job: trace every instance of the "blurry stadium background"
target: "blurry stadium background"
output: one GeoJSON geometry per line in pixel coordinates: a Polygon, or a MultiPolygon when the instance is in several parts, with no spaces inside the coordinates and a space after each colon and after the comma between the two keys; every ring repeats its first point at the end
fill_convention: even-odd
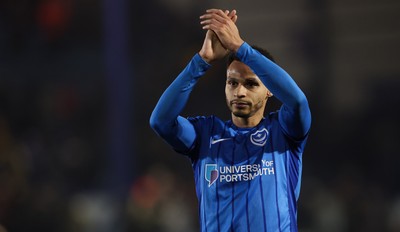
{"type": "MultiPolygon", "coordinates": [[[[302,190],[299,203],[298,224],[301,232],[400,231],[400,154],[399,150],[400,112],[400,99],[398,90],[400,86],[400,2],[396,0],[304,0],[296,1],[234,0],[204,1],[170,0],[134,1],[122,0],[2,0],[0,7],[0,231],[17,232],[113,232],[138,231],[177,232],[198,231],[197,206],[190,162],[184,157],[178,155],[154,134],[148,124],[151,112],[162,92],[200,48],[204,34],[197,18],[208,8],[238,9],[238,24],[243,40],[269,49],[279,64],[289,72],[308,96],[313,116],[312,129],[304,157],[302,190]]],[[[196,88],[185,111],[185,116],[215,114],[225,119],[230,118],[224,100],[224,62],[214,65],[196,88]]]]}

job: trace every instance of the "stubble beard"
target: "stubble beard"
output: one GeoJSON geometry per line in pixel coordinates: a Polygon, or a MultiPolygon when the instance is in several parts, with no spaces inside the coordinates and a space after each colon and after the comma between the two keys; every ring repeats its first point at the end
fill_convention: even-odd
{"type": "Polygon", "coordinates": [[[248,105],[245,109],[235,109],[235,108],[227,99],[227,104],[229,109],[233,115],[237,117],[246,119],[251,117],[254,113],[252,114],[251,108],[252,110],[252,105],[248,105]]]}
{"type": "Polygon", "coordinates": [[[258,111],[262,110],[263,107],[261,102],[259,102],[260,105],[253,106],[252,104],[248,105],[248,108],[242,109],[235,109],[235,108],[226,98],[226,100],[228,107],[233,115],[237,117],[247,119],[251,117],[257,113],[258,111]],[[253,109],[256,108],[258,109],[253,109]]]}
{"type": "Polygon", "coordinates": [[[237,117],[241,118],[245,118],[246,119],[251,117],[252,116],[250,112],[232,111],[234,110],[231,109],[232,114],[237,117]]]}

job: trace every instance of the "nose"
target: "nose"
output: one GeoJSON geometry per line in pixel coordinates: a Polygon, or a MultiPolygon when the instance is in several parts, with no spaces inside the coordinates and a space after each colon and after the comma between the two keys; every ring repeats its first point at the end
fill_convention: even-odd
{"type": "Polygon", "coordinates": [[[246,96],[247,89],[243,86],[244,85],[239,84],[236,89],[235,96],[236,97],[238,98],[242,98],[246,96]]]}

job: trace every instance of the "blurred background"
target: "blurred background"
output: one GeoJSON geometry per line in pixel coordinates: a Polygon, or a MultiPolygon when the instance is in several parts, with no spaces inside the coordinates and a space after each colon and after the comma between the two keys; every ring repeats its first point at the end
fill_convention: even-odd
{"type": "MultiPolygon", "coordinates": [[[[313,115],[313,124],[303,160],[303,177],[298,216],[299,230],[303,232],[400,231],[400,154],[399,150],[400,112],[400,99],[398,91],[400,84],[400,2],[396,0],[349,0],[251,1],[229,0],[210,1],[168,0],[136,1],[120,0],[2,0],[0,4],[0,232],[67,232],[156,231],[175,232],[198,231],[197,206],[190,160],[177,154],[155,135],[148,124],[151,112],[163,91],[179,73],[190,59],[201,47],[204,35],[198,17],[208,8],[238,9],[238,24],[243,40],[269,49],[282,67],[288,71],[307,95],[313,115]]],[[[224,119],[230,119],[224,98],[225,65],[221,62],[216,64],[198,84],[183,115],[188,116],[214,114],[224,119]]],[[[276,100],[268,110],[280,105],[276,100]]]]}

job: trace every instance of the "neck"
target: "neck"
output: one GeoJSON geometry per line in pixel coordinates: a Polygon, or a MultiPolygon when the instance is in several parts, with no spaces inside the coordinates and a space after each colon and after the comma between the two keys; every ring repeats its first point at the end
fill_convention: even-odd
{"type": "Polygon", "coordinates": [[[263,115],[254,115],[248,118],[240,117],[236,116],[232,114],[232,121],[234,125],[240,128],[249,128],[257,126],[259,124],[263,117],[263,115]]]}

